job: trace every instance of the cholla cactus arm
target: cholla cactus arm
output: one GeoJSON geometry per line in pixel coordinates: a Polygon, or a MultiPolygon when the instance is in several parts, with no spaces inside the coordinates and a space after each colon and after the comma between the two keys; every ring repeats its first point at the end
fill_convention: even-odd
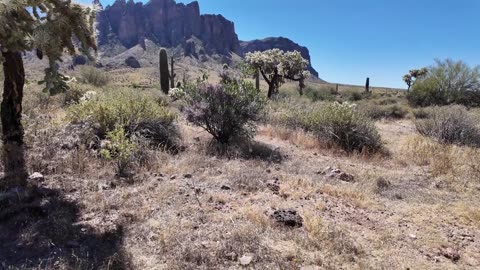
{"type": "Polygon", "coordinates": [[[67,85],[60,83],[63,79],[62,75],[58,73],[55,67],[57,61],[61,61],[61,57],[65,49],[72,55],[76,54],[77,50],[73,43],[73,38],[78,39],[80,46],[79,51],[84,54],[92,60],[94,59],[89,49],[97,50],[95,38],[95,9],[86,7],[73,3],[69,0],[0,0],[0,42],[2,49],[15,52],[21,52],[36,49],[39,57],[47,56],[49,60],[49,67],[46,71],[45,81],[46,85],[45,90],[51,93],[57,88],[63,91],[67,85]]]}

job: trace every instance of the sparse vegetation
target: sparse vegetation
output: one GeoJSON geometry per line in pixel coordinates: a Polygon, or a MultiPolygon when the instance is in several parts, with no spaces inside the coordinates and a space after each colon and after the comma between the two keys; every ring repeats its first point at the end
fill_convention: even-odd
{"type": "Polygon", "coordinates": [[[373,123],[355,109],[355,105],[347,103],[342,104],[336,103],[328,104],[319,110],[312,113],[306,116],[305,129],[310,131],[321,140],[325,140],[333,145],[337,145],[348,152],[358,151],[359,152],[375,152],[381,149],[381,139],[373,123]]]}
{"type": "Polygon", "coordinates": [[[134,154],[137,149],[137,145],[133,142],[127,137],[124,128],[118,127],[113,130],[107,133],[106,138],[106,143],[104,147],[100,152],[101,156],[104,158],[115,162],[117,173],[118,176],[123,177],[129,176],[134,160],[134,154]]]}
{"type": "Polygon", "coordinates": [[[263,99],[256,90],[253,84],[245,82],[237,83],[213,85],[200,84],[197,89],[190,89],[187,93],[187,106],[185,109],[185,114],[188,121],[203,128],[215,138],[215,140],[222,144],[229,144],[234,137],[245,137],[249,138],[254,134],[255,128],[253,121],[258,120],[260,112],[264,103],[263,99]]]}
{"type": "Polygon", "coordinates": [[[429,117],[425,119],[417,119],[415,125],[418,132],[422,135],[433,138],[442,143],[476,146],[480,146],[480,129],[478,128],[477,121],[468,112],[465,107],[458,105],[446,107],[431,107],[428,113],[429,117]]]}
{"type": "Polygon", "coordinates": [[[70,106],[67,110],[67,119],[74,123],[90,122],[92,124],[99,124],[98,130],[100,135],[105,135],[109,132],[114,130],[118,127],[129,129],[147,121],[159,121],[168,127],[174,124],[175,115],[167,110],[167,108],[157,103],[154,98],[146,95],[139,95],[134,91],[127,89],[108,89],[98,93],[94,98],[84,102],[70,106]]]}
{"type": "Polygon", "coordinates": [[[109,80],[108,74],[102,70],[94,67],[92,66],[82,66],[81,68],[80,66],[79,76],[79,80],[80,82],[92,85],[96,87],[102,87],[108,84],[109,80]]]}

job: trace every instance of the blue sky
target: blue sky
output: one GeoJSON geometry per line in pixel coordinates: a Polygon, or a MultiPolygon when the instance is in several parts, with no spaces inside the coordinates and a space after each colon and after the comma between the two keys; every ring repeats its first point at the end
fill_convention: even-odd
{"type": "MultiPolygon", "coordinates": [[[[472,65],[480,64],[480,0],[474,0],[351,0],[198,0],[202,14],[222,14],[228,19],[234,21],[237,33],[242,41],[273,36],[285,36],[310,49],[312,63],[319,73],[321,78],[331,82],[354,84],[363,84],[366,77],[370,77],[372,86],[405,87],[401,78],[409,69],[431,65],[435,58],[462,60],[472,65]]],[[[101,0],[103,5],[111,4],[113,0],[101,0]]],[[[188,4],[191,0],[177,0],[188,4]]]]}

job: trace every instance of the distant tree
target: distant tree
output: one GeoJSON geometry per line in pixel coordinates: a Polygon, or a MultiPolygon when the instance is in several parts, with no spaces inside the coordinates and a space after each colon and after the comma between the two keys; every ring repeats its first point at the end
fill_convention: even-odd
{"type": "Polygon", "coordinates": [[[420,69],[414,69],[410,70],[408,74],[404,75],[403,78],[404,82],[407,84],[408,88],[408,92],[415,81],[415,80],[420,79],[424,77],[428,74],[428,69],[426,68],[422,68],[420,69]]]}
{"type": "Polygon", "coordinates": [[[468,106],[480,106],[480,66],[472,67],[461,61],[456,61],[449,59],[444,60],[436,60],[436,63],[429,68],[427,73],[423,71],[419,74],[412,74],[417,75],[416,80],[412,85],[412,89],[407,97],[415,105],[424,106],[437,105],[460,104],[468,106]]]}
{"type": "Polygon", "coordinates": [[[3,157],[5,173],[5,177],[0,183],[0,188],[6,188],[25,185],[27,175],[23,153],[24,149],[24,143],[23,139],[24,133],[21,121],[23,92],[25,76],[22,53],[35,50],[37,55],[40,59],[46,56],[49,61],[49,67],[45,69],[45,78],[42,82],[45,86],[45,91],[52,94],[67,90],[67,86],[64,76],[59,73],[56,65],[65,50],[72,55],[76,54],[77,50],[73,43],[75,39],[80,45],[79,51],[92,59],[90,49],[96,50],[94,34],[95,11],[91,8],[86,8],[69,0],[0,0],[0,49],[1,53],[0,62],[3,62],[4,84],[3,99],[1,105],[1,113],[3,149],[3,157]]]}
{"type": "Polygon", "coordinates": [[[287,80],[299,82],[300,94],[302,94],[302,90],[305,86],[305,80],[310,74],[307,70],[309,62],[301,56],[300,52],[296,51],[290,52],[285,52],[279,49],[266,50],[268,51],[247,53],[245,59],[246,63],[254,70],[259,71],[269,86],[268,93],[268,97],[271,98],[274,94],[278,92],[279,87],[287,80]]]}

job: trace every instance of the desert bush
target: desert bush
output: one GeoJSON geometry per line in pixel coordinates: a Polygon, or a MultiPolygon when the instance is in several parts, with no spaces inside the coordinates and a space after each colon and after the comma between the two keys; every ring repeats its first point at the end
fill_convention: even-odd
{"type": "Polygon", "coordinates": [[[384,106],[374,105],[375,104],[366,103],[368,104],[364,104],[359,108],[361,112],[362,112],[367,116],[375,120],[384,118],[391,119],[401,119],[405,117],[408,113],[408,109],[403,106],[397,104],[384,106]]]}
{"type": "Polygon", "coordinates": [[[476,67],[472,68],[462,61],[453,61],[448,59],[444,61],[436,60],[436,64],[429,68],[427,75],[415,81],[407,97],[412,104],[419,106],[443,105],[456,104],[462,104],[468,106],[480,106],[480,67],[476,67]]]}
{"type": "Polygon", "coordinates": [[[67,89],[64,95],[64,104],[66,105],[70,105],[74,104],[79,103],[81,99],[90,89],[89,87],[84,85],[78,84],[71,84],[69,88],[70,89],[67,89]]]}
{"type": "Polygon", "coordinates": [[[134,163],[135,152],[138,146],[127,137],[124,129],[117,127],[117,128],[107,133],[106,138],[107,139],[104,147],[100,152],[101,156],[106,159],[115,162],[117,173],[117,175],[121,177],[128,176],[133,163],[134,163]]]}
{"type": "Polygon", "coordinates": [[[216,141],[222,144],[228,144],[233,137],[251,137],[255,131],[255,126],[252,122],[259,119],[259,115],[264,105],[264,100],[256,90],[253,84],[242,81],[238,83],[215,85],[199,84],[197,87],[187,90],[185,114],[187,120],[195,125],[200,126],[213,136],[216,141]]]}
{"type": "Polygon", "coordinates": [[[424,119],[429,118],[430,114],[429,115],[429,110],[423,108],[412,109],[412,113],[415,119],[424,119]]]}
{"type": "Polygon", "coordinates": [[[362,100],[364,96],[363,95],[361,92],[354,89],[348,89],[343,92],[344,99],[351,102],[358,101],[362,100]]]}
{"type": "Polygon", "coordinates": [[[286,98],[268,102],[265,108],[262,120],[265,124],[269,124],[286,128],[291,129],[304,128],[305,124],[305,116],[311,113],[314,109],[319,107],[323,105],[323,103],[317,102],[313,103],[309,101],[296,98],[286,98]]]}
{"type": "Polygon", "coordinates": [[[465,107],[458,105],[452,105],[454,106],[442,107],[435,107],[430,109],[429,118],[416,120],[415,125],[417,130],[421,135],[433,138],[442,143],[475,146],[480,146],[480,130],[477,125],[475,119],[469,114],[465,107]]]}
{"type": "Polygon", "coordinates": [[[82,66],[80,69],[79,77],[79,81],[83,83],[85,83],[93,85],[97,87],[101,87],[107,85],[109,81],[109,78],[108,74],[104,71],[100,69],[98,69],[92,66],[82,66]]]}
{"type": "Polygon", "coordinates": [[[342,104],[335,102],[324,106],[319,110],[313,112],[305,117],[305,129],[310,131],[320,139],[325,140],[333,145],[337,145],[347,152],[355,152],[353,151],[373,153],[381,149],[381,139],[379,134],[375,127],[373,122],[360,113],[355,109],[355,105],[347,103],[342,104]]]}
{"type": "Polygon", "coordinates": [[[168,130],[174,123],[175,115],[168,111],[166,107],[156,102],[155,98],[147,95],[138,93],[128,89],[109,89],[105,91],[100,92],[91,99],[71,106],[67,110],[67,119],[74,123],[78,123],[89,122],[98,126],[99,135],[103,136],[119,127],[129,130],[143,122],[154,121],[161,122],[168,130]]]}
{"type": "Polygon", "coordinates": [[[307,86],[304,90],[304,95],[314,102],[319,101],[331,101],[335,100],[334,89],[330,89],[325,87],[319,88],[314,88],[310,86],[307,86]]]}
{"type": "Polygon", "coordinates": [[[180,132],[177,126],[171,123],[170,119],[160,119],[146,120],[142,121],[134,125],[129,127],[129,133],[134,134],[138,137],[144,138],[148,141],[151,146],[156,147],[162,147],[166,150],[174,152],[178,152],[179,144],[180,132]]]}

